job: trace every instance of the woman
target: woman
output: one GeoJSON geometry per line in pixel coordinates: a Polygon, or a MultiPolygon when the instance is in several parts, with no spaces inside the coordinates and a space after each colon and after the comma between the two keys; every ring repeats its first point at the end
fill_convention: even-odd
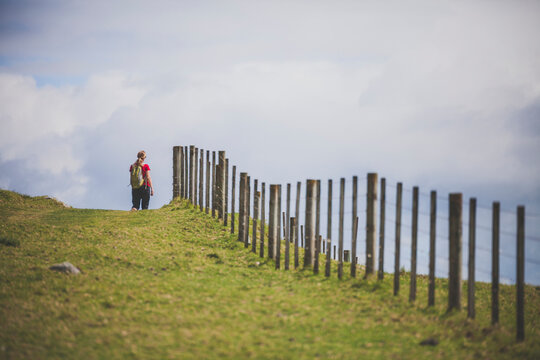
{"type": "Polygon", "coordinates": [[[144,163],[146,156],[146,151],[138,151],[137,158],[136,162],[131,165],[129,171],[131,173],[135,166],[141,166],[143,182],[141,186],[136,188],[134,186],[132,189],[132,211],[137,211],[141,206],[143,210],[148,209],[150,197],[154,195],[154,191],[150,174],[150,169],[149,165],[144,163]]]}

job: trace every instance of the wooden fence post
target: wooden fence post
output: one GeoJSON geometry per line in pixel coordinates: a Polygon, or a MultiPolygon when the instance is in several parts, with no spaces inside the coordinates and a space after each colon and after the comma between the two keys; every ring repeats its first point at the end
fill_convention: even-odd
{"type": "Polygon", "coordinates": [[[293,244],[294,248],[294,268],[297,269],[299,265],[298,252],[298,237],[296,233],[296,219],[295,217],[291,217],[289,223],[289,236],[293,244]]]}
{"type": "Polygon", "coordinates": [[[525,206],[517,206],[517,270],[516,275],[516,319],[517,323],[516,332],[517,341],[524,341],[525,337],[524,314],[524,295],[525,247],[525,206]]]}
{"type": "Polygon", "coordinates": [[[224,221],[224,225],[227,226],[228,224],[228,200],[229,194],[228,190],[229,184],[229,159],[225,158],[224,171],[224,199],[223,203],[224,221]]]}
{"type": "MultiPolygon", "coordinates": [[[[296,205],[295,212],[295,216],[296,222],[295,220],[296,228],[296,236],[298,239],[300,232],[300,202],[301,186],[301,182],[299,181],[297,182],[296,197],[296,201],[295,205],[296,205]]],[[[295,264],[296,268],[300,265],[295,264]]]]}
{"type": "Polygon", "coordinates": [[[357,200],[358,180],[358,176],[353,176],[352,183],[352,210],[351,233],[351,261],[350,274],[352,278],[356,277],[356,265],[357,239],[355,236],[355,221],[357,217],[357,200]]]}
{"type": "Polygon", "coordinates": [[[499,247],[500,225],[500,202],[493,202],[492,209],[492,280],[492,324],[494,325],[499,322],[499,247]]]}
{"type": "Polygon", "coordinates": [[[189,177],[190,179],[189,172],[189,158],[190,158],[189,154],[189,150],[188,146],[184,146],[184,152],[183,156],[184,162],[184,193],[183,197],[186,199],[190,198],[189,197],[189,177]]]}
{"type": "Polygon", "coordinates": [[[257,225],[258,221],[259,214],[258,216],[259,206],[257,197],[258,189],[258,179],[254,179],[253,197],[252,230],[252,239],[251,243],[252,247],[252,252],[256,254],[257,246],[257,225]]]}
{"type": "Polygon", "coordinates": [[[428,306],[434,306],[435,302],[435,273],[436,251],[436,224],[437,202],[436,204],[437,196],[436,191],[431,191],[430,196],[430,236],[429,259],[429,269],[428,292],[428,306]]]}
{"type": "Polygon", "coordinates": [[[401,218],[402,196],[402,183],[398,182],[396,189],[396,204],[395,243],[395,253],[394,276],[394,285],[393,290],[394,296],[397,296],[399,292],[400,282],[400,252],[401,218]]]}
{"type": "Polygon", "coordinates": [[[261,185],[262,189],[261,210],[261,219],[260,240],[260,252],[259,256],[262,258],[264,257],[264,253],[265,233],[265,184],[264,181],[261,185]]]}
{"type": "Polygon", "coordinates": [[[326,250],[326,254],[325,275],[326,277],[330,277],[331,267],[331,249],[332,227],[332,181],[330,178],[328,181],[328,195],[327,218],[327,229],[326,250]]]}
{"type": "Polygon", "coordinates": [[[286,234],[285,239],[285,251],[284,268],[285,270],[289,270],[290,256],[290,242],[291,238],[289,235],[288,231],[289,221],[290,219],[288,220],[284,218],[284,223],[288,224],[284,228],[286,234]]]}
{"type": "Polygon", "coordinates": [[[381,177],[381,186],[380,207],[380,211],[379,234],[379,254],[378,261],[379,259],[378,274],[378,280],[383,280],[384,276],[384,263],[385,241],[385,209],[386,187],[386,179],[381,177]]]}
{"type": "Polygon", "coordinates": [[[204,207],[203,197],[204,187],[204,150],[202,149],[200,150],[199,169],[199,208],[201,212],[203,211],[204,207]]]}
{"type": "Polygon", "coordinates": [[[338,248],[339,246],[338,253],[338,279],[342,279],[343,275],[343,241],[344,219],[344,207],[345,185],[345,178],[340,178],[340,197],[339,220],[339,233],[338,248]]]}
{"type": "Polygon", "coordinates": [[[319,261],[320,261],[319,257],[321,244],[320,227],[320,203],[321,195],[320,197],[321,189],[321,181],[317,179],[316,184],[316,211],[315,240],[314,247],[313,268],[314,274],[318,274],[319,270],[319,261]]]}
{"type": "Polygon", "coordinates": [[[304,267],[313,266],[315,258],[314,257],[315,253],[316,219],[316,200],[317,184],[316,180],[306,180],[306,198],[305,221],[305,240],[304,263],[304,267]]]}
{"type": "Polygon", "coordinates": [[[275,260],[277,239],[279,236],[278,223],[279,215],[277,203],[278,201],[278,185],[272,184],[270,186],[269,211],[269,223],[268,246],[268,257],[275,260]]]}
{"type": "Polygon", "coordinates": [[[468,240],[469,243],[468,252],[468,303],[467,301],[468,318],[475,319],[475,256],[476,228],[476,198],[471,198],[469,201],[469,217],[468,240]]]}
{"type": "Polygon", "coordinates": [[[277,229],[277,236],[275,246],[276,251],[275,252],[276,256],[275,261],[275,267],[276,269],[280,269],[281,247],[281,225],[282,227],[280,215],[281,213],[281,185],[277,185],[277,222],[278,220],[277,229]]]}
{"type": "Polygon", "coordinates": [[[210,159],[209,154],[210,156],[210,152],[208,149],[206,152],[206,182],[205,207],[205,213],[209,215],[210,203],[210,187],[211,179],[210,181],[211,169],[210,165],[211,167],[210,159]]]}
{"type": "Polygon", "coordinates": [[[449,194],[449,280],[448,278],[449,294],[448,311],[455,309],[461,309],[461,266],[462,262],[461,258],[462,252],[462,194],[458,193],[449,194]]]}
{"type": "Polygon", "coordinates": [[[254,198],[254,202],[253,221],[253,225],[252,246],[252,252],[256,254],[257,248],[257,227],[259,215],[260,191],[259,193],[255,187],[254,198]]]}
{"type": "Polygon", "coordinates": [[[179,188],[179,194],[178,196],[183,198],[184,196],[184,159],[185,155],[183,146],[179,146],[179,158],[178,179],[179,185],[178,190],[179,188]]]}
{"type": "Polygon", "coordinates": [[[216,197],[217,201],[217,205],[218,219],[224,220],[225,202],[225,176],[226,178],[225,169],[225,151],[218,151],[218,169],[216,173],[217,175],[216,183],[217,195],[216,197]]]}
{"type": "Polygon", "coordinates": [[[304,227],[302,224],[301,229],[301,247],[304,248],[304,227]]]}
{"type": "Polygon", "coordinates": [[[375,173],[369,173],[367,179],[367,193],[366,216],[366,276],[370,275],[374,273],[374,272],[376,233],[376,208],[378,175],[375,173]]]}
{"type": "Polygon", "coordinates": [[[214,150],[212,153],[212,202],[212,217],[215,218],[216,210],[216,178],[217,180],[216,171],[216,153],[214,150]]]}
{"type": "Polygon", "coordinates": [[[232,181],[231,208],[231,233],[234,234],[235,230],[235,206],[236,186],[236,166],[233,166],[232,171],[232,181]]]}
{"type": "Polygon", "coordinates": [[[244,234],[246,225],[245,222],[245,200],[244,202],[245,194],[245,189],[247,182],[247,173],[241,171],[240,175],[239,186],[239,222],[238,241],[243,242],[245,237],[244,234]]]}
{"type": "Polygon", "coordinates": [[[193,177],[194,181],[193,182],[193,204],[196,209],[198,202],[198,158],[199,150],[196,146],[194,149],[194,164],[193,168],[194,172],[193,177]]]}
{"type": "Polygon", "coordinates": [[[411,302],[415,301],[416,297],[417,258],[417,248],[418,226],[418,218],[419,196],[419,189],[416,185],[413,189],[412,219],[411,250],[411,261],[410,284],[410,288],[409,301],[411,302]]]}
{"type": "MultiPolygon", "coordinates": [[[[350,261],[350,250],[344,250],[343,253],[343,260],[345,263],[350,261]]],[[[353,231],[353,235],[354,237],[354,233],[353,231]]]]}
{"type": "Polygon", "coordinates": [[[192,204],[193,204],[194,198],[194,185],[195,177],[194,179],[195,172],[194,168],[195,158],[195,147],[194,145],[190,145],[189,150],[189,199],[192,204]]]}
{"type": "Polygon", "coordinates": [[[289,237],[290,219],[290,210],[291,190],[291,185],[289,182],[287,185],[286,204],[286,236],[285,238],[290,242],[293,240],[289,237]]]}
{"type": "MultiPolygon", "coordinates": [[[[355,242],[357,237],[358,231],[358,225],[359,219],[360,218],[356,217],[353,222],[353,238],[355,238],[355,242]]],[[[354,258],[355,257],[351,258],[351,262],[353,262],[358,261],[354,258]]],[[[347,259],[346,260],[347,262],[347,259]]]]}
{"type": "Polygon", "coordinates": [[[250,224],[251,204],[251,179],[249,175],[247,178],[247,182],[245,190],[245,195],[244,200],[246,204],[245,206],[246,210],[245,215],[244,213],[245,219],[245,223],[246,223],[244,243],[246,249],[249,245],[249,228],[250,224]]]}
{"type": "Polygon", "coordinates": [[[179,151],[180,147],[178,146],[173,146],[173,199],[177,198],[179,195],[179,156],[180,158],[179,151]]]}

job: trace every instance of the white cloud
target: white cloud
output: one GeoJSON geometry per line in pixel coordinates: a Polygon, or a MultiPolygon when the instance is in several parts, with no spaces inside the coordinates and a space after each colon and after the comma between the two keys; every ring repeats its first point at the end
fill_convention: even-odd
{"type": "Polygon", "coordinates": [[[84,164],[77,150],[77,140],[84,136],[84,133],[107,121],[116,111],[126,106],[136,106],[143,94],[142,90],[120,74],[104,74],[91,77],[82,87],[72,86],[55,87],[51,86],[37,87],[32,77],[2,73],[0,77],[0,117],[2,128],[0,139],[0,162],[19,162],[25,165],[31,173],[39,172],[43,174],[40,178],[50,185],[50,191],[72,197],[84,195],[87,176],[82,168],[84,164]],[[57,177],[67,177],[74,183],[65,189],[65,181],[58,182],[57,177]],[[54,188],[57,183],[59,188],[54,188]]]}

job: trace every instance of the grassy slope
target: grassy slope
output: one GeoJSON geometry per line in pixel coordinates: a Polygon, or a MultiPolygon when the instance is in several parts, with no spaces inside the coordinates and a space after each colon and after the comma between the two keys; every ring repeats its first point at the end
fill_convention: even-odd
{"type": "Polygon", "coordinates": [[[477,321],[466,321],[466,311],[445,314],[445,280],[438,280],[436,308],[426,308],[427,280],[419,278],[417,304],[409,305],[407,276],[403,275],[399,297],[392,297],[392,278],[387,275],[384,281],[350,279],[336,280],[334,267],[332,277],[314,276],[308,271],[275,271],[273,263],[251,253],[212,218],[178,201],[157,210],[134,213],[114,211],[67,209],[52,200],[28,197],[5,191],[0,192],[0,358],[14,359],[61,358],[198,358],[382,358],[540,358],[540,290],[533,287],[526,287],[526,343],[516,343],[514,325],[514,289],[508,285],[501,288],[501,326],[490,327],[490,287],[479,282],[477,292],[477,321]],[[84,271],[80,276],[69,276],[48,270],[49,265],[69,260],[84,271]],[[430,337],[439,339],[438,346],[419,346],[420,341],[430,337]]]}

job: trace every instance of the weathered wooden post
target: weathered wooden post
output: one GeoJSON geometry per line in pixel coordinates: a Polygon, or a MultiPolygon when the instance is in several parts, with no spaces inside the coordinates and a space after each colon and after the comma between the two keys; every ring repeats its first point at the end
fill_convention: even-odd
{"type": "Polygon", "coordinates": [[[428,295],[428,306],[434,306],[435,302],[435,272],[436,250],[436,224],[437,196],[436,191],[431,191],[430,198],[430,236],[429,259],[429,272],[428,295]]]}
{"type": "Polygon", "coordinates": [[[269,211],[269,223],[268,246],[268,257],[275,260],[275,255],[277,255],[276,246],[278,242],[279,234],[278,223],[279,215],[279,211],[277,203],[278,201],[278,185],[272,184],[270,186],[269,211]]]}
{"type": "Polygon", "coordinates": [[[203,199],[204,185],[204,150],[202,149],[200,150],[199,169],[199,208],[201,212],[203,211],[204,207],[203,199]]]}
{"type": "Polygon", "coordinates": [[[418,226],[418,217],[419,195],[419,189],[416,185],[413,189],[412,219],[411,247],[411,261],[410,284],[410,288],[409,301],[411,302],[415,301],[416,297],[417,266],[417,248],[418,226]]]}
{"type": "Polygon", "coordinates": [[[225,206],[225,186],[226,180],[225,182],[226,177],[225,170],[225,151],[218,151],[218,166],[216,183],[217,193],[216,200],[217,198],[217,205],[218,219],[224,220],[225,206]]]}
{"type": "Polygon", "coordinates": [[[205,213],[209,215],[210,201],[210,182],[211,184],[210,177],[211,173],[210,152],[208,149],[206,152],[206,184],[205,205],[205,213]]]}
{"type": "MultiPolygon", "coordinates": [[[[297,182],[296,195],[296,202],[295,215],[296,223],[295,221],[296,227],[296,235],[297,239],[298,239],[300,232],[300,203],[301,185],[301,181],[297,182]]],[[[296,268],[300,265],[295,264],[296,268]]]]}
{"type": "Polygon", "coordinates": [[[282,196],[282,190],[281,185],[278,185],[278,205],[277,203],[278,209],[277,208],[278,214],[278,229],[277,234],[278,234],[276,246],[276,269],[280,269],[281,249],[281,238],[282,224],[281,219],[279,215],[282,211],[281,202],[282,204],[281,194],[282,196]]]}
{"type": "Polygon", "coordinates": [[[195,208],[197,207],[198,203],[198,159],[199,149],[195,146],[194,153],[194,165],[193,170],[194,168],[193,195],[193,204],[195,208]]]}
{"type": "Polygon", "coordinates": [[[378,261],[379,259],[378,270],[378,280],[383,280],[384,276],[384,264],[385,242],[385,208],[386,186],[386,179],[381,177],[381,185],[380,208],[379,235],[379,254],[378,261]]]}
{"type": "Polygon", "coordinates": [[[320,197],[321,184],[320,180],[316,180],[316,207],[315,238],[313,264],[313,268],[314,274],[318,274],[319,270],[319,258],[321,242],[322,240],[320,234],[320,201],[321,195],[320,197]]]}
{"type": "Polygon", "coordinates": [[[289,183],[287,184],[286,203],[286,224],[285,228],[286,230],[286,234],[285,239],[290,242],[293,240],[289,237],[290,217],[290,210],[291,190],[291,184],[289,183]]]}
{"type": "Polygon", "coordinates": [[[261,185],[262,189],[261,210],[261,216],[260,243],[260,252],[259,256],[262,258],[264,257],[264,253],[265,233],[265,202],[265,185],[264,181],[261,185]]]}
{"type": "Polygon", "coordinates": [[[343,274],[343,241],[344,219],[344,207],[345,185],[345,178],[340,178],[340,197],[339,220],[339,233],[338,248],[339,246],[338,253],[338,278],[342,280],[343,274]]]}
{"type": "Polygon", "coordinates": [[[231,208],[231,233],[233,233],[234,235],[235,229],[235,212],[236,186],[236,166],[233,166],[232,171],[232,181],[231,208]]]}
{"type": "Polygon", "coordinates": [[[322,236],[320,236],[316,239],[315,248],[315,259],[313,268],[313,272],[316,276],[319,272],[319,257],[321,244],[322,240],[322,236]]]}
{"type": "Polygon", "coordinates": [[[351,261],[350,274],[352,278],[356,277],[356,265],[357,239],[355,236],[355,221],[357,217],[357,200],[358,180],[358,176],[353,176],[352,183],[352,208],[351,231],[351,261]]]}
{"type": "Polygon", "coordinates": [[[314,262],[315,251],[316,221],[316,204],[317,182],[316,180],[306,180],[306,198],[305,221],[305,240],[304,263],[304,267],[313,266],[314,262]]]}
{"type": "Polygon", "coordinates": [[[245,210],[246,212],[245,205],[245,189],[247,185],[247,173],[241,171],[240,175],[239,186],[239,222],[238,241],[244,242],[245,235],[244,234],[246,225],[245,222],[245,210]]]}
{"type": "Polygon", "coordinates": [[[254,203],[253,220],[253,224],[252,245],[252,252],[256,254],[257,248],[257,229],[259,214],[260,192],[259,193],[255,187],[254,198],[254,203]]]}
{"type": "MultiPolygon", "coordinates": [[[[285,270],[289,270],[290,256],[290,240],[291,238],[288,233],[288,225],[284,226],[285,237],[285,249],[284,268],[285,270]]],[[[285,218],[285,213],[283,213],[284,220],[283,222],[289,225],[289,221],[285,218]]]]}
{"type": "Polygon", "coordinates": [[[195,181],[195,146],[190,144],[189,151],[189,199],[192,204],[194,203],[194,191],[195,187],[194,183],[195,181]]]}
{"type": "Polygon", "coordinates": [[[475,260],[476,226],[476,198],[471,198],[469,201],[469,220],[468,239],[469,243],[468,252],[468,288],[467,286],[468,298],[467,306],[468,314],[468,318],[475,319],[475,260]]]}
{"type": "MultiPolygon", "coordinates": [[[[321,181],[317,179],[316,188],[316,219],[315,236],[316,242],[319,242],[320,230],[320,213],[321,185],[321,181]]],[[[317,251],[317,246],[315,246],[315,251],[317,251]]]]}
{"type": "Polygon", "coordinates": [[[184,197],[184,162],[185,155],[183,146],[179,146],[179,165],[178,172],[179,192],[179,197],[184,197]]]}
{"type": "Polygon", "coordinates": [[[293,235],[294,247],[294,267],[296,270],[299,266],[299,245],[297,227],[297,219],[295,218],[291,218],[291,222],[290,223],[291,227],[290,231],[293,235]]]}
{"type": "Polygon", "coordinates": [[[259,207],[257,195],[258,191],[258,180],[254,179],[253,199],[252,232],[252,239],[251,244],[253,254],[254,253],[256,253],[257,245],[257,230],[258,216],[259,207]]]}
{"type": "MultiPolygon", "coordinates": [[[[353,222],[353,237],[356,240],[358,232],[358,225],[359,219],[360,218],[356,217],[353,222]]],[[[356,262],[357,260],[353,258],[352,257],[351,262],[356,262]]]]}
{"type": "Polygon", "coordinates": [[[369,173],[367,177],[367,193],[366,216],[366,277],[374,273],[375,265],[374,267],[375,257],[376,231],[376,208],[378,175],[375,173],[369,173]]]}
{"type": "Polygon", "coordinates": [[[178,146],[173,146],[173,199],[177,198],[179,195],[179,169],[180,147],[178,146]]]}
{"type": "Polygon", "coordinates": [[[249,227],[250,223],[251,205],[251,179],[249,175],[247,178],[246,193],[244,199],[246,203],[245,207],[246,207],[245,219],[246,227],[244,243],[246,249],[249,245],[249,227]]]}
{"type": "Polygon", "coordinates": [[[293,244],[294,248],[294,268],[297,269],[299,265],[298,250],[298,237],[296,231],[296,218],[292,217],[291,216],[289,223],[289,236],[293,244]]]}
{"type": "Polygon", "coordinates": [[[448,278],[449,294],[448,311],[455,309],[461,309],[461,266],[462,262],[461,258],[462,252],[462,194],[458,193],[449,194],[449,280],[448,278]]]}
{"type": "Polygon", "coordinates": [[[524,287],[525,265],[525,206],[517,206],[517,256],[516,289],[516,319],[517,323],[516,332],[517,341],[524,341],[525,337],[524,316],[524,287]]]}
{"type": "Polygon", "coordinates": [[[215,218],[216,210],[216,177],[217,179],[216,172],[216,153],[214,150],[212,153],[212,205],[212,217],[215,218]]]}
{"type": "Polygon", "coordinates": [[[500,202],[493,202],[492,209],[492,280],[492,324],[494,325],[499,322],[499,247],[500,225],[500,202]]]}
{"type": "Polygon", "coordinates": [[[398,182],[396,190],[396,208],[395,241],[395,253],[394,276],[394,286],[393,288],[394,292],[394,296],[397,296],[399,292],[400,282],[400,245],[401,223],[401,218],[402,196],[402,183],[398,182]]]}
{"type": "Polygon", "coordinates": [[[223,203],[224,221],[224,226],[228,226],[228,200],[229,194],[228,190],[229,184],[229,159],[225,158],[224,171],[224,199],[223,203]]]}
{"type": "Polygon", "coordinates": [[[186,199],[190,198],[189,197],[189,177],[190,179],[189,172],[189,150],[188,146],[184,146],[183,158],[184,160],[184,173],[183,175],[184,179],[184,183],[183,187],[184,189],[184,193],[183,197],[186,199]]]}
{"type": "Polygon", "coordinates": [[[326,255],[325,274],[326,278],[330,276],[331,268],[331,249],[332,227],[332,181],[330,178],[328,181],[328,195],[327,218],[327,228],[326,251],[326,255]]]}

